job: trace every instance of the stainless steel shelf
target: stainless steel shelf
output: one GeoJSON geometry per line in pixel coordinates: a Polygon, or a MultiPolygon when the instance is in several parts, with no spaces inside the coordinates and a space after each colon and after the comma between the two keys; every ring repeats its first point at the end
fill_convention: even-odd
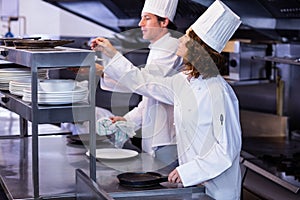
{"type": "MultiPolygon", "coordinates": [[[[37,123],[40,124],[56,123],[65,122],[79,122],[86,121],[90,119],[91,106],[87,103],[77,103],[70,105],[57,105],[53,106],[45,105],[44,106],[40,105],[38,106],[39,112],[39,118],[37,119],[37,123]]],[[[31,103],[25,102],[19,97],[10,93],[5,91],[1,91],[1,94],[5,97],[2,97],[0,104],[4,107],[13,112],[17,113],[19,116],[28,121],[32,121],[32,111],[31,113],[32,108],[31,103]]]]}
{"type": "Polygon", "coordinates": [[[95,53],[89,50],[69,48],[61,47],[57,47],[51,50],[35,49],[30,50],[26,49],[17,49],[13,47],[3,47],[6,55],[6,60],[17,64],[33,68],[44,68],[67,67],[74,67],[78,66],[79,67],[84,66],[88,67],[92,64],[90,63],[95,61],[95,53]]]}
{"type": "MultiPolygon", "coordinates": [[[[40,199],[39,174],[39,153],[38,124],[45,123],[53,123],[77,121],[89,121],[90,143],[89,149],[92,155],[95,155],[96,147],[95,122],[95,69],[95,52],[88,50],[70,48],[58,47],[51,49],[17,49],[14,47],[1,47],[1,51],[2,55],[5,55],[5,60],[20,65],[31,68],[31,103],[26,103],[16,96],[3,92],[5,101],[1,103],[3,106],[20,115],[21,128],[25,129],[28,121],[32,121],[32,179],[33,195],[34,199],[40,199]],[[89,68],[88,83],[89,92],[88,97],[88,103],[85,105],[59,106],[42,106],[38,104],[37,83],[38,85],[38,70],[42,68],[52,69],[61,68],[67,68],[69,67],[85,67],[89,68]]],[[[90,176],[94,181],[96,178],[96,159],[94,156],[90,156],[90,176]]],[[[25,136],[28,135],[26,130],[21,130],[21,136],[25,136]]]]}

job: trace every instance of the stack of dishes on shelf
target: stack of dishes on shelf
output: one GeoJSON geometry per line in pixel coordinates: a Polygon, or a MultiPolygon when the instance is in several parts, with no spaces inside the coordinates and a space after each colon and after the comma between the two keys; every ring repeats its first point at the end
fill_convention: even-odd
{"type": "Polygon", "coordinates": [[[23,79],[14,81],[10,81],[9,84],[9,92],[12,94],[19,96],[23,96],[23,90],[26,89],[31,89],[31,78],[25,78],[23,79]]]}
{"type": "MultiPolygon", "coordinates": [[[[31,77],[31,73],[30,68],[0,68],[0,90],[9,90],[9,82],[12,81],[22,81],[23,79],[27,79],[31,77]]],[[[41,68],[38,72],[38,76],[40,79],[44,79],[48,77],[48,70],[42,69],[41,68]]]]}
{"type": "MultiPolygon", "coordinates": [[[[47,80],[42,80],[39,82],[38,93],[38,104],[53,105],[59,105],[83,102],[87,100],[88,92],[88,88],[86,87],[82,87],[77,85],[77,81],[73,80],[61,79],[45,79],[47,80]]],[[[31,89],[25,88],[23,91],[23,97],[22,99],[27,102],[31,102],[31,89]]]]}

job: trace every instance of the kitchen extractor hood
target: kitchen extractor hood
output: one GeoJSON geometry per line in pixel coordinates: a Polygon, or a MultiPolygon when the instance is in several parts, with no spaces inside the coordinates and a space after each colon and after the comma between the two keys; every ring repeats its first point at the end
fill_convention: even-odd
{"type": "MultiPolygon", "coordinates": [[[[141,15],[141,11],[144,4],[144,0],[44,0],[44,1],[77,15],[86,19],[109,29],[116,32],[119,32],[138,27],[141,15]]],[[[179,3],[176,16],[175,18],[175,22],[179,30],[184,30],[202,14],[206,7],[198,3],[194,2],[190,0],[180,0],[179,3]]]]}
{"type": "MultiPolygon", "coordinates": [[[[235,38],[255,40],[273,40],[283,42],[300,42],[300,0],[294,0],[223,0],[230,8],[240,16],[242,20],[242,24],[234,36],[235,38]]],[[[116,32],[117,33],[130,29],[138,27],[141,11],[145,0],[44,0],[44,1],[77,15],[116,32]]],[[[177,11],[175,18],[175,23],[178,27],[178,31],[183,32],[201,15],[214,0],[179,0],[177,11]]]]}
{"type": "MultiPolygon", "coordinates": [[[[239,37],[253,39],[257,39],[257,38],[274,40],[284,42],[300,42],[300,1],[298,0],[232,0],[222,0],[227,5],[236,13],[241,17],[242,21],[242,25],[238,31],[239,37]]],[[[213,0],[191,0],[207,7],[212,4],[213,0]]]]}

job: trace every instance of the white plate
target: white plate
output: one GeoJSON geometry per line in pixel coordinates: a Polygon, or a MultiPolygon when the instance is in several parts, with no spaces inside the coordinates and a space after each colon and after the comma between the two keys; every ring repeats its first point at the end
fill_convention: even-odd
{"type": "MultiPolygon", "coordinates": [[[[110,160],[117,159],[122,159],[134,157],[138,155],[138,152],[137,152],[133,150],[125,149],[107,148],[103,148],[101,149],[96,149],[96,158],[99,159],[112,159],[110,160]]],[[[89,156],[89,152],[90,151],[86,152],[86,155],[89,156]]]]}
{"type": "MultiPolygon", "coordinates": [[[[61,105],[65,104],[78,103],[84,101],[84,99],[75,99],[77,100],[71,99],[73,100],[68,99],[58,100],[43,100],[39,99],[38,102],[38,104],[53,105],[61,105]]],[[[26,102],[31,102],[31,98],[28,98],[24,96],[24,92],[23,95],[22,100],[26,102]]]]}
{"type": "MultiPolygon", "coordinates": [[[[66,104],[75,103],[79,102],[84,101],[87,99],[88,92],[86,89],[85,91],[81,93],[68,94],[56,93],[58,94],[52,93],[38,93],[38,103],[41,104],[53,104],[51,105],[66,104]]],[[[30,89],[25,89],[24,88],[22,97],[23,96],[22,100],[23,100],[27,102],[31,102],[31,93],[27,93],[26,91],[30,91],[30,89]]]]}
{"type": "MultiPolygon", "coordinates": [[[[57,95],[61,95],[61,94],[65,96],[67,95],[68,96],[84,92],[87,92],[88,90],[88,88],[80,87],[81,86],[76,86],[76,88],[74,90],[70,91],[63,91],[51,92],[47,92],[39,90],[38,93],[39,94],[46,94],[57,95]]],[[[31,95],[31,90],[29,89],[24,89],[25,94],[26,93],[30,93],[31,95]]]]}
{"type": "Polygon", "coordinates": [[[23,96],[23,92],[21,91],[17,91],[9,90],[10,93],[21,97],[23,96]]]}

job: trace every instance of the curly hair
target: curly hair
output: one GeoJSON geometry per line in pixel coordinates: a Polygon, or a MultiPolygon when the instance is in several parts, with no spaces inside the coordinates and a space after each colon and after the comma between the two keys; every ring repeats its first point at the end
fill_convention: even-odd
{"type": "Polygon", "coordinates": [[[188,48],[187,53],[184,57],[185,67],[186,75],[187,73],[190,77],[194,77],[197,78],[201,75],[202,75],[204,79],[211,77],[214,77],[220,74],[219,69],[224,66],[226,61],[224,57],[219,53],[210,47],[205,43],[197,36],[193,30],[191,30],[188,34],[188,35],[190,39],[186,44],[187,50],[188,48]]]}

